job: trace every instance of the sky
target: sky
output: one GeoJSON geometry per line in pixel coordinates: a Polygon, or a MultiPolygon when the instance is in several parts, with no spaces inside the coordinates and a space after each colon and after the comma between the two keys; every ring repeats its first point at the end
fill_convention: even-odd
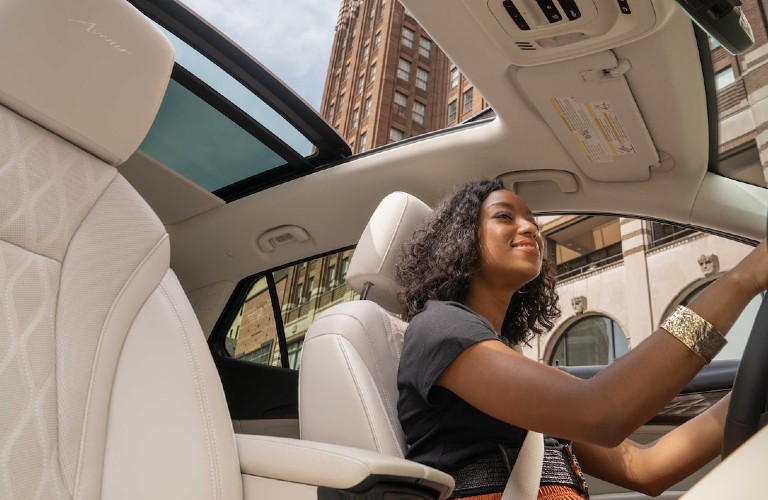
{"type": "Polygon", "coordinates": [[[316,109],[319,109],[341,0],[182,0],[185,4],[242,47],[316,109]]]}

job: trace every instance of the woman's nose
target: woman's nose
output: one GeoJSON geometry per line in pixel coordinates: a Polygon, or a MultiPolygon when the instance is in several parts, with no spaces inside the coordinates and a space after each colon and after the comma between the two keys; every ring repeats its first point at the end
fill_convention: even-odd
{"type": "Polygon", "coordinates": [[[529,234],[533,236],[538,235],[538,228],[535,223],[525,218],[521,217],[519,223],[519,233],[529,234]]]}

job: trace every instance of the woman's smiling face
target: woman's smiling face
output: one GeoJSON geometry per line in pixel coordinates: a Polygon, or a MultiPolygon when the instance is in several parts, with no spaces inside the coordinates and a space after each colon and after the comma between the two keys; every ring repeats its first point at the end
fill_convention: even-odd
{"type": "Polygon", "coordinates": [[[480,257],[479,275],[490,283],[505,283],[518,289],[538,276],[541,270],[544,247],[543,241],[533,215],[524,200],[510,191],[504,189],[491,192],[481,205],[478,226],[478,249],[480,257]]]}

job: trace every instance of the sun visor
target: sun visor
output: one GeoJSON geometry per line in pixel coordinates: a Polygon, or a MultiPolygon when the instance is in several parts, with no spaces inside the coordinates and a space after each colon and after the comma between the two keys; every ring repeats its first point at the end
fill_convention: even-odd
{"type": "Polygon", "coordinates": [[[650,177],[650,168],[660,168],[659,156],[624,76],[627,71],[631,71],[631,63],[626,60],[617,60],[612,52],[607,51],[551,65],[534,66],[519,68],[514,75],[529,99],[587,177],[598,181],[613,182],[641,181],[650,177]]]}
{"type": "Polygon", "coordinates": [[[10,0],[0,2],[0,103],[107,162],[114,165],[122,163],[137,149],[153,122],[167,85],[174,60],[174,48],[154,25],[131,5],[121,0],[10,0]]]}

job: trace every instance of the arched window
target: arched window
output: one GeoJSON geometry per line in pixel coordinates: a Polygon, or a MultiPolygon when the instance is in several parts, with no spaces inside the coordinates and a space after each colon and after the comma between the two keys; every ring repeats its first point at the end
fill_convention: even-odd
{"type": "Polygon", "coordinates": [[[570,366],[607,365],[628,351],[628,344],[624,333],[619,325],[615,321],[608,317],[600,315],[591,315],[579,320],[570,326],[558,339],[549,361],[550,365],[570,366]]]}

